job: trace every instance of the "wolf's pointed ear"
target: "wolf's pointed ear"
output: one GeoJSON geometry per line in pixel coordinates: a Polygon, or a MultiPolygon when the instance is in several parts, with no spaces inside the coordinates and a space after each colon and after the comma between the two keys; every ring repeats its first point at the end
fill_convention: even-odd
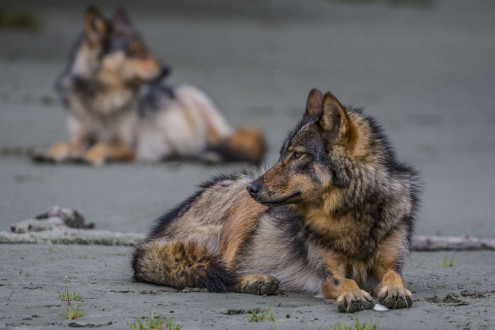
{"type": "Polygon", "coordinates": [[[318,115],[322,112],[322,108],[323,96],[322,92],[315,88],[314,88],[309,91],[306,105],[305,116],[313,116],[318,115]]]}
{"type": "Polygon", "coordinates": [[[133,24],[132,23],[127,12],[125,8],[121,7],[122,8],[118,8],[114,13],[112,17],[112,21],[115,23],[121,24],[123,25],[130,26],[133,24]]]}
{"type": "Polygon", "coordinates": [[[324,131],[333,133],[332,135],[340,138],[344,138],[348,136],[351,132],[351,122],[349,117],[344,107],[338,100],[331,92],[327,92],[323,99],[323,109],[322,114],[319,120],[320,125],[324,131]]]}
{"type": "Polygon", "coordinates": [[[103,40],[107,35],[110,29],[109,23],[100,11],[94,6],[89,6],[86,10],[84,17],[84,27],[85,33],[89,40],[93,42],[99,42],[103,40]]]}

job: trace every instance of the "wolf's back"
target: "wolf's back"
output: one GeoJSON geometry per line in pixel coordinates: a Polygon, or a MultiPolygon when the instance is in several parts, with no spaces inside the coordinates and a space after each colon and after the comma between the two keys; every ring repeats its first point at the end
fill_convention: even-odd
{"type": "Polygon", "coordinates": [[[198,88],[188,85],[182,85],[176,89],[176,95],[180,102],[184,104],[190,109],[196,109],[203,117],[209,127],[208,141],[209,149],[217,152],[223,156],[224,160],[229,161],[245,161],[253,163],[260,163],[266,151],[266,145],[262,131],[255,128],[242,127],[235,130],[231,128],[226,119],[215,104],[211,98],[198,88]]]}

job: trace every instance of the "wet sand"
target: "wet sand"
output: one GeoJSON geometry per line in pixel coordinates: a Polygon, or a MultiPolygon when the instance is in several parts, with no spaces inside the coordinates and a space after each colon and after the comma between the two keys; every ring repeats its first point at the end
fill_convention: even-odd
{"type": "MultiPolygon", "coordinates": [[[[344,103],[364,107],[382,123],[400,157],[420,169],[425,185],[422,205],[417,224],[417,233],[432,235],[471,235],[488,238],[495,238],[493,191],[495,158],[494,112],[495,60],[495,4],[487,1],[433,1],[431,6],[397,6],[329,1],[289,2],[224,2],[174,1],[163,4],[144,1],[129,5],[131,16],[153,51],[174,68],[169,84],[193,83],[209,92],[235,126],[253,125],[265,130],[269,146],[266,167],[276,162],[278,149],[286,133],[300,119],[308,90],[313,87],[333,91],[344,103]]],[[[46,148],[54,141],[67,138],[64,112],[52,88],[55,78],[64,68],[69,51],[79,30],[84,4],[26,1],[21,4],[40,17],[42,29],[36,33],[0,29],[0,230],[6,230],[9,224],[31,217],[54,205],[75,208],[96,224],[97,229],[127,232],[146,232],[155,218],[193,192],[198,183],[217,173],[235,170],[243,166],[209,166],[191,163],[112,165],[98,169],[79,165],[46,166],[33,165],[25,155],[29,150],[46,148]]],[[[290,294],[266,298],[233,294],[223,295],[196,293],[184,294],[170,293],[162,288],[132,283],[129,265],[130,250],[126,248],[53,246],[51,253],[48,246],[13,245],[2,246],[0,288],[1,296],[0,327],[60,327],[66,324],[59,316],[59,307],[31,307],[60,304],[56,298],[64,285],[79,290],[86,300],[82,304],[88,315],[81,323],[106,324],[119,329],[134,317],[148,313],[154,305],[161,316],[172,315],[187,328],[229,328],[253,327],[243,315],[227,316],[220,312],[229,308],[272,307],[282,329],[328,326],[355,318],[337,313],[335,306],[306,295],[290,294]],[[158,294],[139,294],[144,289],[158,294]]],[[[364,312],[357,314],[363,322],[371,317],[380,328],[483,328],[495,323],[491,314],[495,306],[492,292],[480,299],[461,297],[462,290],[493,291],[494,253],[467,253],[414,253],[406,270],[407,279],[419,300],[411,310],[382,313],[364,312]],[[453,306],[425,302],[435,294],[441,299],[453,292],[470,305],[453,306]],[[454,256],[455,268],[438,268],[445,255],[454,256]]],[[[105,2],[105,11],[117,7],[117,2],[105,2]]],[[[272,324],[253,325],[266,330],[272,324]]],[[[6,1],[8,6],[19,7],[19,3],[6,1]]]]}
{"type": "Polygon", "coordinates": [[[488,252],[436,253],[413,253],[405,269],[406,279],[414,297],[414,306],[410,309],[379,312],[375,311],[365,311],[353,314],[338,314],[336,304],[305,294],[287,293],[265,297],[246,294],[227,293],[223,294],[198,292],[183,293],[170,288],[132,282],[129,260],[131,249],[122,247],[57,246],[1,245],[0,250],[0,261],[2,265],[0,272],[0,328],[66,328],[72,321],[85,326],[94,325],[117,329],[123,329],[136,318],[150,315],[153,305],[157,316],[172,318],[186,329],[269,329],[278,325],[280,329],[328,329],[340,322],[353,323],[357,316],[361,322],[368,322],[371,318],[378,329],[490,329],[495,323],[495,316],[493,312],[495,304],[495,280],[493,276],[494,253],[488,252]],[[72,302],[87,314],[82,320],[66,321],[60,315],[63,303],[57,298],[65,286],[82,296],[82,302],[72,302]],[[270,309],[277,320],[276,324],[270,321],[258,322],[248,322],[246,312],[250,308],[270,309]],[[454,259],[454,267],[443,268],[439,266],[445,256],[454,259]]]}

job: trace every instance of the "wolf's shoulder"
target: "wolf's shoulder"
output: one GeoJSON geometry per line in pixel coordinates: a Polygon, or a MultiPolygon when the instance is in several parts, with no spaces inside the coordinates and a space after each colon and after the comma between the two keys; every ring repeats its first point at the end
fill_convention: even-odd
{"type": "Polygon", "coordinates": [[[245,189],[245,187],[255,176],[244,171],[227,174],[222,174],[214,176],[200,184],[197,191],[156,220],[155,225],[151,231],[149,237],[155,237],[170,225],[175,220],[179,218],[192,208],[198,206],[198,200],[202,199],[207,200],[210,207],[218,203],[227,203],[235,193],[241,189],[245,189]]]}
{"type": "Polygon", "coordinates": [[[175,88],[161,83],[145,85],[140,91],[139,102],[139,112],[141,116],[148,116],[153,114],[165,108],[166,104],[175,98],[175,88]]]}

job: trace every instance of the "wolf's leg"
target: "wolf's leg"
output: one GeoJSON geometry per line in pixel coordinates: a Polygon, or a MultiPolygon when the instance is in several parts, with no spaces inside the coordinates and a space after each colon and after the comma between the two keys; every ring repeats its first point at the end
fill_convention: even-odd
{"type": "Polygon", "coordinates": [[[55,143],[42,155],[40,157],[41,159],[44,155],[44,160],[51,160],[57,162],[61,162],[68,159],[70,155],[70,147],[68,142],[63,141],[59,141],[55,143]]]}
{"type": "Polygon", "coordinates": [[[71,142],[61,141],[57,142],[54,144],[46,151],[40,155],[35,155],[34,160],[43,161],[47,161],[62,162],[66,160],[72,159],[81,158],[88,146],[87,139],[84,135],[76,136],[71,142]]]}
{"type": "Polygon", "coordinates": [[[359,288],[358,284],[352,279],[346,278],[348,264],[346,259],[332,253],[325,254],[324,260],[328,274],[326,279],[323,284],[322,289],[323,296],[328,299],[335,299],[339,312],[351,312],[351,313],[363,310],[370,309],[374,306],[374,301],[369,293],[359,288]]]}
{"type": "Polygon", "coordinates": [[[376,295],[378,298],[378,302],[392,309],[407,308],[411,307],[413,303],[412,296],[411,292],[406,288],[405,282],[401,276],[401,275],[392,269],[389,269],[384,273],[378,286],[376,289],[376,295]]]}
{"type": "Polygon", "coordinates": [[[235,284],[232,288],[235,292],[255,294],[260,295],[271,295],[275,294],[278,290],[279,286],[279,282],[277,278],[273,276],[265,274],[249,274],[251,275],[240,276],[235,284]]]}
{"type": "Polygon", "coordinates": [[[132,264],[134,271],[134,278],[138,281],[174,287],[178,289],[182,289],[186,287],[197,287],[206,288],[213,292],[224,292],[229,290],[236,282],[236,276],[225,264],[218,255],[213,254],[206,249],[193,242],[165,242],[158,240],[140,244],[136,249],[133,256],[132,264]]]}
{"type": "Polygon", "coordinates": [[[354,280],[338,276],[336,277],[330,276],[323,282],[323,296],[328,299],[336,299],[339,312],[352,312],[350,313],[373,308],[374,302],[371,296],[368,292],[361,290],[354,280]]]}
{"type": "Polygon", "coordinates": [[[84,159],[91,164],[97,166],[102,165],[109,160],[114,161],[129,162],[135,159],[135,151],[123,143],[112,144],[108,143],[97,143],[85,154],[84,159]]]}
{"type": "Polygon", "coordinates": [[[407,308],[412,306],[413,302],[411,292],[406,288],[406,284],[400,273],[402,266],[404,256],[406,252],[404,235],[400,230],[389,237],[389,239],[379,246],[377,254],[377,258],[374,263],[372,269],[373,274],[379,283],[375,291],[379,303],[383,304],[389,308],[407,308]]]}

